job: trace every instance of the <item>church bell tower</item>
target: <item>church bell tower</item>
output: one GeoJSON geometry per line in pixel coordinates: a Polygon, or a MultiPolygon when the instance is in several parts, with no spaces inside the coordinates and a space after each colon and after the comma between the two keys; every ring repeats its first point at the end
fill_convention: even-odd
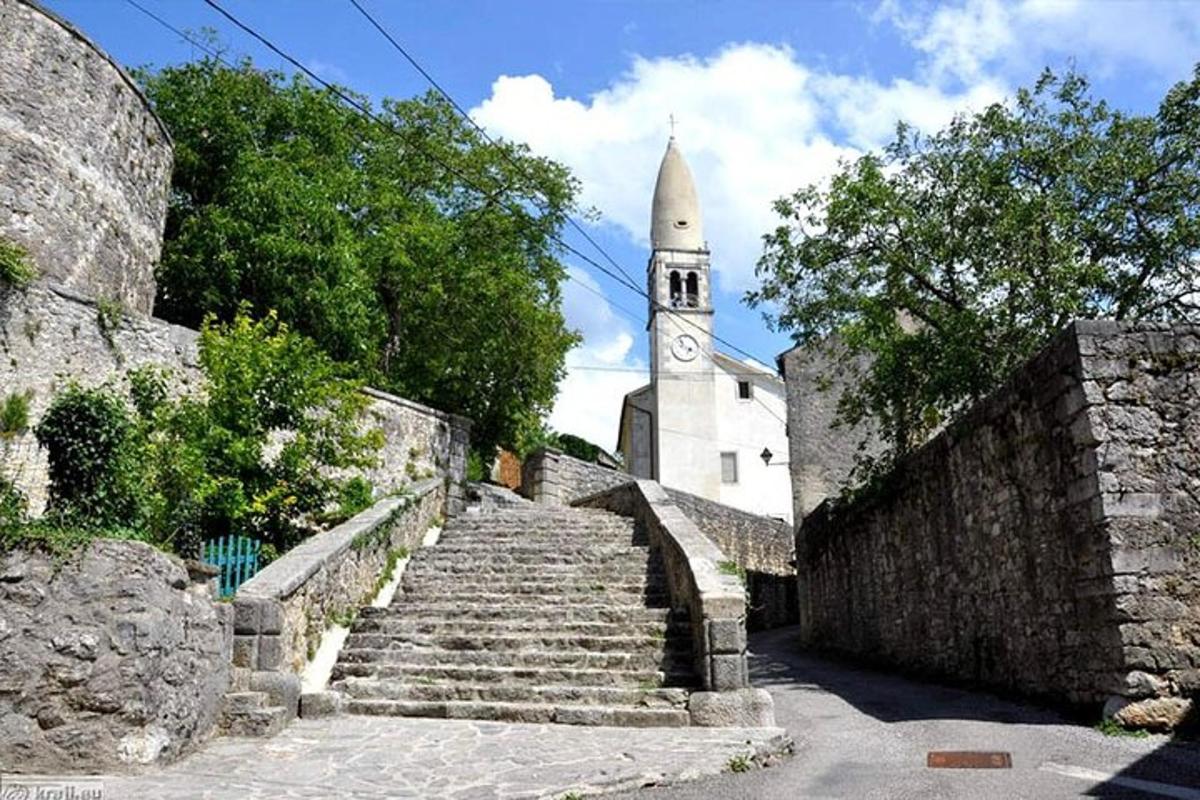
{"type": "Polygon", "coordinates": [[[699,201],[692,175],[672,135],[658,171],[651,216],[651,254],[648,265],[649,323],[651,358],[651,377],[656,405],[654,424],[655,477],[666,486],[708,497],[718,497],[720,486],[720,458],[716,435],[716,406],[713,359],[710,254],[703,236],[699,201]]]}

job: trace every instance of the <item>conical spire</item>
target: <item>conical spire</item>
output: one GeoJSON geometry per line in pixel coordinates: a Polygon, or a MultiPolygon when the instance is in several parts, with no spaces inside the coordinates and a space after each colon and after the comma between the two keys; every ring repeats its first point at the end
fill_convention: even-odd
{"type": "Polygon", "coordinates": [[[699,201],[691,173],[675,142],[675,137],[671,135],[658,174],[653,201],[651,227],[651,245],[653,249],[690,250],[703,250],[705,246],[703,236],[699,201]]]}

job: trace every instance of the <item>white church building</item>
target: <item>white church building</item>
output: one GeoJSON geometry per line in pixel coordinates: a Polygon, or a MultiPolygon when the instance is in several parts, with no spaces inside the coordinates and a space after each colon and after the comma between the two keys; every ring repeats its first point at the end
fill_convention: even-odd
{"type": "Polygon", "coordinates": [[[651,214],[651,253],[647,269],[649,292],[650,383],[624,396],[617,444],[629,472],[638,477],[656,479],[660,484],[751,512],[792,521],[784,383],[771,369],[722,353],[714,347],[710,254],[703,232],[699,201],[692,175],[672,136],[659,168],[651,214]]]}

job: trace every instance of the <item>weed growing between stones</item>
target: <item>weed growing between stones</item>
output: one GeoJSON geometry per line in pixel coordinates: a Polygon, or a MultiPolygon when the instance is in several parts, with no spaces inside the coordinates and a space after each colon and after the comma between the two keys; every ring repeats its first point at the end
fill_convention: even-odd
{"type": "Polygon", "coordinates": [[[25,250],[18,245],[0,236],[0,286],[6,286],[20,289],[26,286],[36,278],[37,272],[25,250]]]}
{"type": "Polygon", "coordinates": [[[368,603],[377,596],[384,586],[393,579],[396,569],[400,561],[408,558],[409,552],[407,548],[403,546],[389,551],[385,565],[375,583],[371,597],[366,599],[368,603]]]}
{"type": "Polygon", "coordinates": [[[28,428],[30,403],[32,392],[11,392],[0,401],[0,438],[8,438],[24,432],[28,428]]]}
{"type": "Polygon", "coordinates": [[[1134,738],[1146,738],[1150,735],[1146,730],[1126,728],[1111,718],[1107,718],[1096,724],[1095,729],[1107,736],[1134,738]]]}
{"type": "Polygon", "coordinates": [[[126,310],[120,300],[113,298],[107,298],[101,297],[96,300],[96,307],[97,311],[96,322],[102,337],[106,343],[111,348],[115,347],[114,333],[124,320],[126,310]]]}
{"type": "Polygon", "coordinates": [[[721,574],[728,575],[737,578],[742,585],[746,586],[746,570],[733,561],[726,560],[718,562],[718,569],[721,574]]]}
{"type": "Polygon", "coordinates": [[[739,753],[731,756],[726,765],[727,771],[735,774],[748,772],[753,768],[753,760],[750,754],[739,753]]]}

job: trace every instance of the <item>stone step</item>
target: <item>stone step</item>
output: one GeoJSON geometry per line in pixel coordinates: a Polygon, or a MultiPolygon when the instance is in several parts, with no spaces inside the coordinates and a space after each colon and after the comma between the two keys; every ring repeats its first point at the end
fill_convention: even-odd
{"type": "Polygon", "coordinates": [[[618,574],[664,576],[665,572],[661,563],[644,558],[636,559],[615,559],[586,562],[556,561],[487,557],[455,559],[442,557],[434,558],[412,559],[406,570],[406,575],[416,572],[440,575],[477,574],[501,575],[514,574],[526,576],[542,574],[551,577],[567,576],[583,574],[618,574]]]}
{"type": "Polygon", "coordinates": [[[632,621],[623,622],[550,620],[538,617],[516,620],[491,620],[465,619],[451,612],[444,616],[384,617],[374,616],[357,618],[352,629],[353,633],[373,633],[395,635],[426,634],[459,635],[506,635],[536,633],[553,633],[565,635],[604,636],[618,636],[622,635],[659,637],[690,636],[690,629],[686,622],[650,621],[646,622],[632,621]]]}
{"type": "Polygon", "coordinates": [[[618,606],[607,603],[587,603],[565,604],[559,603],[549,606],[528,603],[500,602],[484,604],[469,604],[443,600],[439,602],[400,595],[390,605],[382,608],[367,607],[360,610],[359,619],[382,618],[406,620],[452,618],[464,620],[517,622],[535,620],[551,622],[605,622],[623,624],[638,622],[664,622],[669,619],[686,619],[686,613],[674,612],[668,607],[647,607],[641,603],[618,606]]]}
{"type": "Polygon", "coordinates": [[[590,706],[561,706],[531,703],[437,702],[374,700],[350,700],[345,709],[350,713],[381,716],[409,716],[533,723],[553,723],[583,725],[628,727],[675,727],[688,726],[690,719],[687,710],[671,709],[590,706]]]}
{"type": "Polygon", "coordinates": [[[410,575],[406,572],[401,582],[404,593],[433,597],[446,594],[462,595],[503,592],[515,595],[588,594],[593,593],[643,595],[663,595],[666,590],[663,581],[644,576],[632,578],[624,575],[610,576],[542,576],[538,579],[509,574],[492,576],[490,580],[481,580],[482,576],[475,574],[444,576],[425,574],[410,575]]]}
{"type": "Polygon", "coordinates": [[[444,535],[438,541],[448,546],[471,545],[484,545],[498,549],[536,545],[558,548],[603,546],[618,547],[632,547],[644,544],[635,540],[631,534],[609,535],[576,535],[517,533],[501,535],[490,533],[444,535]]]}
{"type": "Polygon", "coordinates": [[[347,677],[331,687],[355,699],[405,700],[431,702],[459,702],[463,701],[617,706],[664,708],[687,707],[688,691],[682,688],[659,688],[652,686],[632,689],[612,686],[518,685],[503,683],[404,683],[388,680],[347,677]]]}
{"type": "Polygon", "coordinates": [[[695,676],[687,670],[664,671],[659,669],[629,670],[606,668],[540,667],[522,667],[483,665],[457,665],[437,664],[427,665],[341,662],[334,667],[331,678],[335,682],[352,677],[373,678],[400,682],[433,685],[440,683],[459,682],[474,684],[493,683],[536,686],[541,685],[604,686],[628,689],[649,686],[692,686],[696,684],[695,676]]]}
{"type": "Polygon", "coordinates": [[[362,663],[428,665],[495,666],[534,668],[560,667],[678,672],[688,668],[691,662],[690,650],[659,652],[596,652],[581,650],[572,651],[494,652],[474,650],[375,648],[361,648],[349,640],[341,652],[339,661],[343,663],[362,663]]]}
{"type": "Polygon", "coordinates": [[[649,594],[620,593],[607,591],[543,593],[539,594],[513,594],[503,591],[497,592],[490,586],[488,591],[476,590],[470,591],[454,588],[432,593],[428,587],[423,587],[420,594],[413,597],[422,602],[448,602],[455,601],[468,605],[506,604],[511,605],[522,604],[533,607],[550,608],[562,605],[593,605],[601,603],[615,607],[638,607],[665,608],[669,606],[669,598],[666,592],[649,594]]]}
{"type": "Polygon", "coordinates": [[[280,706],[267,706],[258,708],[249,708],[236,712],[222,713],[219,727],[224,734],[231,736],[260,737],[270,737],[282,731],[289,721],[287,708],[280,706]]]}
{"type": "Polygon", "coordinates": [[[668,642],[664,635],[634,636],[627,635],[605,636],[551,632],[540,632],[499,635],[440,633],[429,634],[415,633],[392,634],[388,633],[354,632],[347,639],[345,647],[355,649],[389,650],[398,649],[438,649],[454,651],[485,651],[492,653],[543,651],[571,651],[641,653],[660,653],[668,642]]]}
{"type": "Polygon", "coordinates": [[[598,561],[617,560],[627,558],[648,559],[652,557],[649,548],[633,545],[601,545],[591,546],[574,544],[562,546],[526,542],[503,547],[485,543],[456,544],[439,541],[436,545],[417,551],[413,560],[436,559],[456,560],[461,559],[494,559],[498,561],[525,561],[539,559],[572,563],[588,563],[598,561]]]}
{"type": "Polygon", "coordinates": [[[542,561],[505,561],[501,563],[492,560],[462,561],[453,564],[428,559],[412,560],[404,574],[435,577],[456,578],[471,576],[488,579],[510,577],[519,577],[524,581],[556,581],[560,578],[578,578],[599,575],[630,578],[666,579],[666,573],[659,564],[624,564],[619,561],[595,561],[589,564],[542,563],[542,561]]]}
{"type": "Polygon", "coordinates": [[[269,698],[265,691],[236,691],[228,692],[224,695],[222,703],[222,713],[234,714],[265,707],[269,698]]]}

